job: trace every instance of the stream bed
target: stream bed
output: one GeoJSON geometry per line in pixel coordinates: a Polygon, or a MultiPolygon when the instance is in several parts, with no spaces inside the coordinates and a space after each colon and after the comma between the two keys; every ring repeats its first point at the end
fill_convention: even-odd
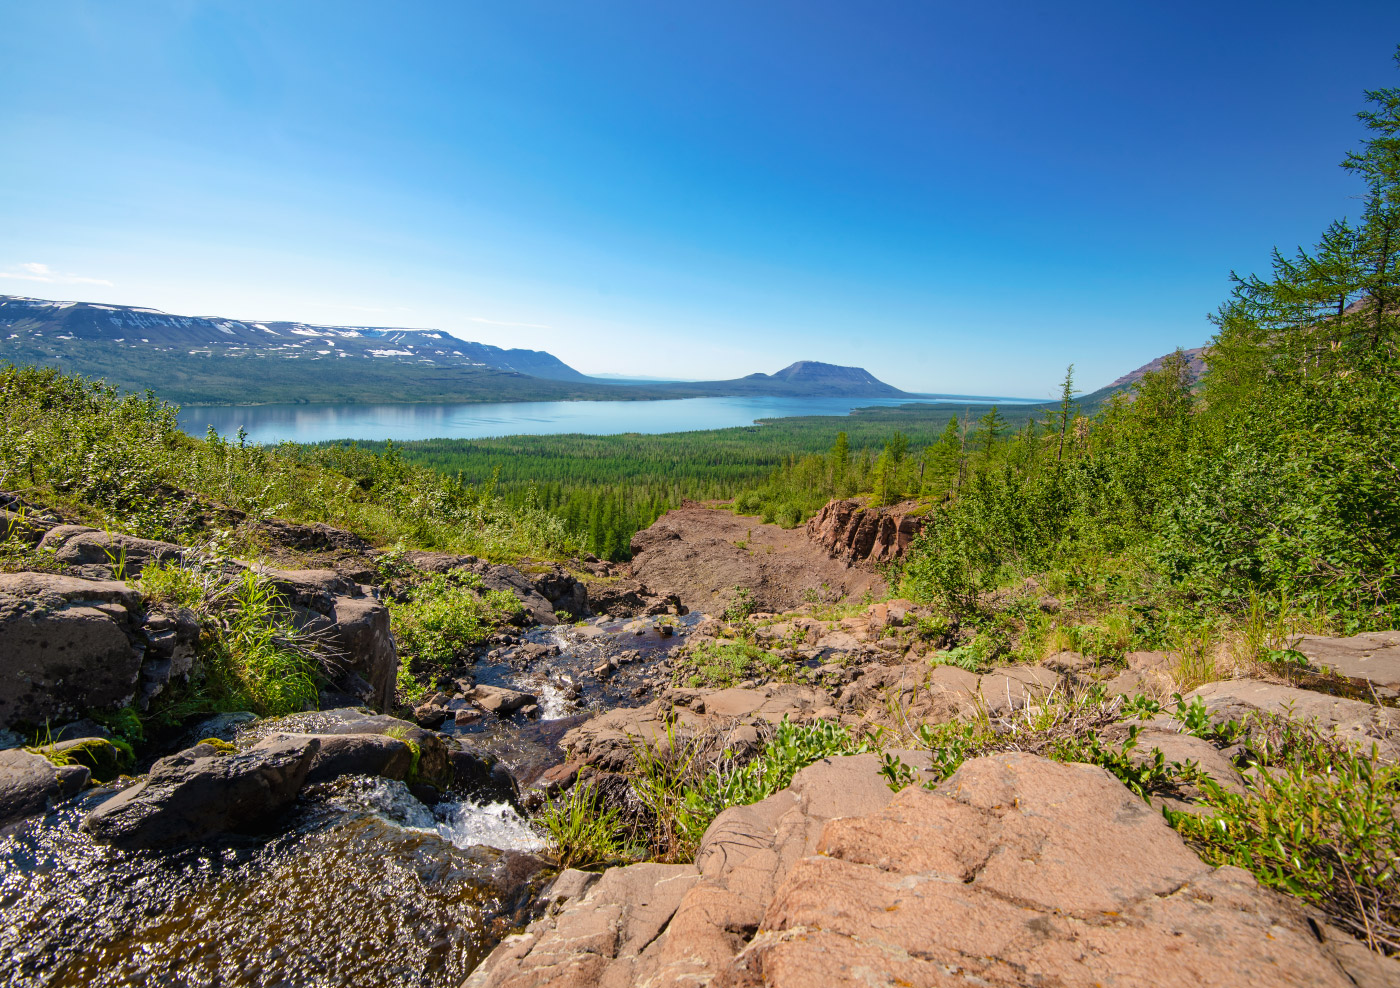
{"type": "MultiPolygon", "coordinates": [[[[97,843],[77,828],[85,813],[110,795],[110,789],[92,789],[46,815],[19,823],[0,837],[0,984],[29,988],[141,986],[295,988],[455,988],[500,940],[529,921],[538,895],[553,876],[538,831],[510,805],[449,798],[430,808],[413,797],[403,783],[354,775],[307,789],[269,838],[232,837],[162,852],[128,852],[97,843]]],[[[645,622],[599,621],[583,627],[537,628],[524,634],[519,646],[479,659],[473,670],[479,682],[532,691],[540,698],[538,720],[484,718],[469,727],[445,726],[469,750],[495,755],[525,785],[559,758],[559,739],[568,728],[596,711],[644,702],[670,649],[682,641],[693,618],[680,618],[669,631],[645,622]],[[604,676],[592,671],[616,658],[604,676]]]]}

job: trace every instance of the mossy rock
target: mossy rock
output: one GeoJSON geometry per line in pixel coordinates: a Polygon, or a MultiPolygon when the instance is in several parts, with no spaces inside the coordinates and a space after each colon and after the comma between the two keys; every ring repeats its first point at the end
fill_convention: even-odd
{"type": "Polygon", "coordinates": [[[109,739],[97,737],[89,737],[60,741],[30,749],[46,758],[55,765],[79,764],[89,768],[95,781],[108,781],[117,777],[130,769],[134,763],[134,754],[130,746],[120,739],[109,739]]]}

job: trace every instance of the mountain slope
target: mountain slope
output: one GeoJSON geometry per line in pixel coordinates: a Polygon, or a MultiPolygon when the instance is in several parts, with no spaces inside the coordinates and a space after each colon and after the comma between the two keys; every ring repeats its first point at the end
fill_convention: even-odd
{"type": "Polygon", "coordinates": [[[256,351],[286,357],[363,357],[383,362],[493,368],[551,380],[586,381],[585,376],[547,352],[499,347],[461,340],[438,330],[317,325],[282,321],[256,321],[171,315],[154,309],[104,304],[59,302],[0,295],[0,328],[10,341],[46,338],[62,341],[84,341],[123,344],[132,349],[150,348],[159,353],[183,350],[192,355],[245,355],[256,351]]]}
{"type": "Polygon", "coordinates": [[[710,396],[903,397],[905,393],[878,380],[863,369],[801,360],[771,375],[759,373],[733,380],[710,382],[624,382],[587,377],[547,352],[499,347],[462,340],[440,330],[328,325],[183,316],[135,306],[55,301],[0,295],[0,361],[58,367],[65,372],[103,378],[126,391],[154,390],[165,399],[182,404],[524,401],[528,400],[607,399],[635,400],[710,396]]]}
{"type": "MultiPolygon", "coordinates": [[[[1094,408],[1113,395],[1127,390],[1148,373],[1160,370],[1164,362],[1172,354],[1165,354],[1123,375],[1104,387],[1076,399],[1083,408],[1094,408]]],[[[1193,384],[1201,379],[1206,370],[1204,355],[1206,347],[1202,346],[1181,351],[1186,358],[1188,373],[1193,384]]]]}

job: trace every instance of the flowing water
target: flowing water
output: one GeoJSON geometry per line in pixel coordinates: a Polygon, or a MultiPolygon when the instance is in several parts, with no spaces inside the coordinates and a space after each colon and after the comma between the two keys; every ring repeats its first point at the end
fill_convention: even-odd
{"type": "MultiPolygon", "coordinates": [[[[399,782],[351,776],[306,790],[272,838],[234,838],[165,852],[125,852],[93,842],[77,828],[85,812],[111,793],[95,789],[43,817],[23,822],[0,838],[0,984],[29,988],[146,986],[284,988],[455,988],[500,939],[530,920],[533,901],[551,876],[537,831],[509,805],[456,800],[425,807],[399,782]]],[[[486,721],[454,732],[467,747],[496,754],[525,783],[558,757],[559,736],[591,711],[640,702],[649,673],[684,636],[690,617],[668,636],[647,623],[604,622],[585,628],[534,629],[524,642],[559,649],[523,667],[506,656],[477,664],[477,679],[534,691],[542,702],[539,720],[486,721]],[[587,675],[587,670],[619,652],[629,658],[607,679],[587,675]]]]}

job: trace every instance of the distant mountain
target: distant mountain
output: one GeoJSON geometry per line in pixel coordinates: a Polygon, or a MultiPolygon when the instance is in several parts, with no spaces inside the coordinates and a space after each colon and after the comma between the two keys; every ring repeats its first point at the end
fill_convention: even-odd
{"type": "Polygon", "coordinates": [[[584,381],[588,378],[545,351],[510,349],[461,340],[438,330],[316,325],[297,322],[236,320],[224,318],[179,316],[141,307],[74,302],[59,302],[0,295],[0,328],[11,341],[30,339],[107,342],[155,352],[173,352],[196,356],[245,356],[256,353],[288,359],[339,361],[348,357],[406,364],[493,368],[550,380],[584,381]]]}
{"type": "Polygon", "coordinates": [[[355,326],[329,326],[285,321],[183,316],[143,307],[49,300],[0,295],[0,362],[41,365],[100,378],[127,391],[153,390],[163,398],[181,404],[437,402],[609,399],[638,400],[703,396],[902,397],[906,395],[860,369],[802,360],[771,375],[758,373],[734,380],[710,382],[615,380],[587,377],[545,351],[499,347],[462,340],[440,330],[355,326]]]}
{"type": "Polygon", "coordinates": [[[877,379],[863,368],[834,365],[815,361],[798,361],[772,374],[756,373],[734,380],[710,382],[650,382],[648,387],[679,397],[706,394],[761,395],[805,397],[921,397],[900,390],[877,379]]]}

